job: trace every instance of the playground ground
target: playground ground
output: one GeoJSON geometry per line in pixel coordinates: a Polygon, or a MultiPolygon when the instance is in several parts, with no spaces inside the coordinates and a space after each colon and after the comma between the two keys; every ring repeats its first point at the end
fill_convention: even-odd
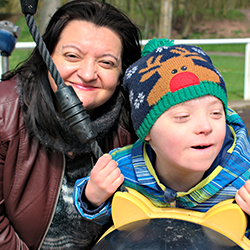
{"type": "Polygon", "coordinates": [[[248,131],[249,137],[250,135],[250,101],[245,101],[241,100],[243,101],[237,101],[229,102],[228,106],[236,111],[240,116],[245,123],[248,131]]]}

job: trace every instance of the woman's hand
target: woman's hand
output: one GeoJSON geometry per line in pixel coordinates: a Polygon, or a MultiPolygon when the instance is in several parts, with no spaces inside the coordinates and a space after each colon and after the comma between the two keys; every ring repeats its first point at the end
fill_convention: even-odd
{"type": "Polygon", "coordinates": [[[249,215],[250,215],[250,180],[247,180],[243,186],[238,190],[235,196],[235,199],[237,203],[241,208],[241,209],[249,215]]]}
{"type": "Polygon", "coordinates": [[[98,207],[110,197],[113,195],[113,194],[124,181],[124,177],[121,173],[118,167],[118,163],[113,160],[110,154],[105,154],[101,157],[100,157],[91,172],[90,178],[86,186],[85,195],[89,202],[94,206],[98,207]]]}

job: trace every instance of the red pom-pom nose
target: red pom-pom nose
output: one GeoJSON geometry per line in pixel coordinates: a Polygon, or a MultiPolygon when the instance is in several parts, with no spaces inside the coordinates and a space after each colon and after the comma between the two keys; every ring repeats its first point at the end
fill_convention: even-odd
{"type": "Polygon", "coordinates": [[[194,73],[188,72],[182,72],[180,73],[179,73],[172,78],[170,82],[170,88],[171,92],[174,92],[178,90],[189,86],[198,85],[200,84],[200,82],[198,78],[194,73]]]}

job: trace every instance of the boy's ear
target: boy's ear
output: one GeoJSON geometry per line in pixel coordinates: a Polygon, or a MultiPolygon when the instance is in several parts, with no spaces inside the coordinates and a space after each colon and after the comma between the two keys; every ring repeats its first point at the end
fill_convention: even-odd
{"type": "Polygon", "coordinates": [[[144,140],[147,142],[149,142],[151,138],[150,135],[150,133],[149,133],[145,136],[144,140]]]}

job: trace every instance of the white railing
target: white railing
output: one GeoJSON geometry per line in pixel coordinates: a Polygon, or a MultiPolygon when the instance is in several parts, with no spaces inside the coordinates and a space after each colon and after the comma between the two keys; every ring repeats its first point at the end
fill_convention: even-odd
{"type": "MultiPolygon", "coordinates": [[[[250,38],[234,38],[232,39],[184,39],[186,40],[178,39],[174,40],[175,45],[176,44],[190,44],[194,45],[209,44],[246,44],[245,51],[245,59],[244,80],[244,100],[249,101],[250,99],[250,38]]],[[[15,48],[17,50],[22,50],[33,49],[35,46],[35,42],[17,42],[15,48]]],[[[145,45],[148,41],[149,40],[142,40],[142,45],[145,45]]],[[[0,75],[1,77],[2,64],[1,66],[2,60],[0,60],[0,75]]]]}

